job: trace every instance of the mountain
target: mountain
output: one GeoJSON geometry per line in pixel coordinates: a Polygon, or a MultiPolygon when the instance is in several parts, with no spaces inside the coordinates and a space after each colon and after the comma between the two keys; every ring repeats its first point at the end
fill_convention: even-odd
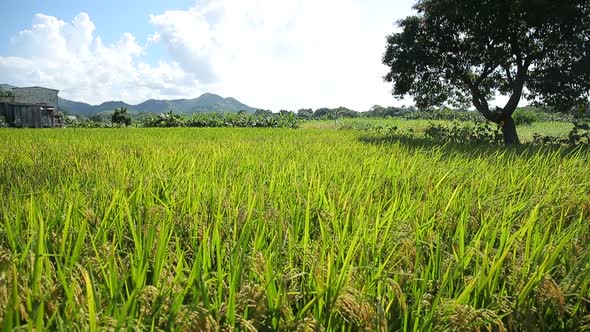
{"type": "Polygon", "coordinates": [[[99,113],[107,111],[116,109],[117,108],[126,108],[129,110],[133,110],[136,108],[133,106],[128,104],[121,101],[109,101],[101,104],[97,106],[94,106],[93,109],[95,113],[99,113]]]}
{"type": "Polygon", "coordinates": [[[58,98],[59,109],[60,108],[69,112],[87,116],[93,114],[93,106],[85,103],[72,101],[66,99],[60,98],[58,98]]]}
{"type": "Polygon", "coordinates": [[[141,112],[161,113],[170,110],[181,113],[198,113],[221,112],[239,112],[240,110],[244,110],[248,112],[254,112],[256,109],[242,103],[233,98],[223,98],[217,95],[209,93],[206,93],[195,99],[160,100],[152,99],[131,107],[141,112]]]}
{"type": "Polygon", "coordinates": [[[255,112],[256,108],[251,107],[240,102],[234,98],[224,98],[214,94],[206,93],[194,99],[160,100],[151,99],[136,105],[132,105],[119,101],[110,101],[94,106],[84,103],[72,101],[66,99],[60,98],[59,103],[61,109],[74,114],[79,114],[88,116],[96,114],[108,112],[120,107],[126,107],[131,113],[164,113],[170,111],[187,114],[196,113],[210,113],[214,112],[219,113],[225,112],[234,113],[244,110],[250,113],[255,112]]]}
{"type": "Polygon", "coordinates": [[[0,84],[0,90],[11,91],[14,87],[14,86],[6,84],[0,84]]]}
{"type": "MultiPolygon", "coordinates": [[[[224,112],[235,113],[244,110],[249,113],[254,113],[256,109],[240,102],[233,97],[224,98],[215,94],[205,93],[197,98],[191,99],[161,100],[150,99],[137,105],[131,105],[121,101],[111,101],[105,102],[99,105],[91,105],[86,103],[69,100],[60,97],[58,101],[59,107],[62,111],[87,116],[98,114],[106,114],[115,109],[121,107],[126,107],[130,113],[134,114],[139,113],[164,113],[170,111],[187,114],[196,113],[220,113],[224,112]]],[[[0,90],[11,90],[14,86],[6,84],[0,84],[0,90]]]]}

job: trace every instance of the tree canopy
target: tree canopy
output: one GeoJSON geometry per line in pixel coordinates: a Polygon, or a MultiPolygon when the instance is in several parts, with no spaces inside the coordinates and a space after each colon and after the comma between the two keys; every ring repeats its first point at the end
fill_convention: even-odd
{"type": "Polygon", "coordinates": [[[9,90],[4,90],[0,89],[0,97],[12,97],[14,96],[13,91],[9,90]]]}
{"type": "Polygon", "coordinates": [[[511,116],[522,97],[534,103],[550,106],[560,110],[570,109],[587,102],[590,92],[590,0],[419,0],[414,7],[417,13],[398,22],[401,31],[388,36],[386,50],[382,60],[391,69],[383,79],[393,83],[393,96],[401,97],[411,95],[419,107],[439,106],[446,103],[455,106],[470,103],[489,120],[502,126],[505,140],[507,144],[520,142],[511,116]],[[507,96],[508,100],[504,106],[492,109],[488,103],[499,94],[507,96]]]}
{"type": "Polygon", "coordinates": [[[124,126],[128,126],[131,125],[131,118],[129,114],[127,112],[127,108],[122,107],[124,108],[118,108],[114,110],[114,112],[111,117],[111,122],[116,125],[124,126]]]}

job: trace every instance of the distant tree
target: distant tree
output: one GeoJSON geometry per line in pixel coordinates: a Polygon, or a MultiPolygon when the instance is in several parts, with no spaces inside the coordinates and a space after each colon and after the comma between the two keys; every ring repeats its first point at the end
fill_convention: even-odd
{"type": "Polygon", "coordinates": [[[129,114],[127,112],[127,108],[122,107],[124,108],[119,108],[115,109],[115,110],[111,117],[111,122],[116,125],[121,126],[129,126],[131,123],[131,118],[129,114]]]}
{"type": "Polygon", "coordinates": [[[324,118],[328,118],[330,115],[332,111],[331,109],[327,108],[318,108],[320,109],[316,109],[313,114],[313,117],[319,119],[324,118]]]}
{"type": "Polygon", "coordinates": [[[247,111],[243,110],[240,110],[237,114],[240,116],[244,116],[248,115],[247,111]]]}
{"type": "Polygon", "coordinates": [[[328,119],[333,120],[345,117],[349,118],[358,117],[359,113],[353,110],[351,110],[345,107],[339,107],[334,109],[326,108],[319,108],[313,113],[313,117],[319,119],[328,119]]]}
{"type": "Polygon", "coordinates": [[[371,114],[371,116],[381,116],[385,113],[386,109],[385,107],[379,105],[375,105],[369,109],[368,114],[371,114]]]}
{"type": "Polygon", "coordinates": [[[312,118],[313,116],[313,110],[311,109],[300,109],[297,111],[297,115],[299,118],[308,120],[312,118]]]}
{"type": "Polygon", "coordinates": [[[0,88],[0,97],[3,98],[9,98],[14,97],[14,95],[13,91],[9,90],[1,90],[0,88]]]}
{"type": "Polygon", "coordinates": [[[280,116],[287,116],[294,115],[294,112],[286,110],[280,110],[279,113],[280,116]]]}
{"type": "Polygon", "coordinates": [[[335,109],[334,109],[332,113],[338,118],[344,117],[347,118],[351,118],[358,117],[358,112],[355,111],[347,108],[345,107],[339,107],[335,109]]]}
{"type": "Polygon", "coordinates": [[[256,116],[272,116],[273,114],[273,112],[269,110],[259,109],[257,109],[254,114],[256,116]]]}
{"type": "Polygon", "coordinates": [[[96,115],[89,116],[88,120],[89,119],[91,121],[99,123],[103,122],[103,119],[101,115],[99,114],[94,114],[96,115]]]}
{"type": "Polygon", "coordinates": [[[394,107],[383,107],[379,105],[375,105],[368,111],[363,113],[363,116],[372,117],[380,117],[395,116],[403,112],[402,111],[402,110],[398,108],[394,107]]]}
{"type": "Polygon", "coordinates": [[[455,106],[463,105],[470,102],[489,121],[499,124],[506,144],[518,144],[519,140],[512,115],[522,97],[530,101],[562,110],[575,108],[579,104],[587,102],[590,92],[590,0],[419,0],[414,7],[418,13],[400,21],[401,32],[388,36],[383,62],[391,69],[384,79],[393,83],[393,95],[400,98],[411,94],[419,107],[431,107],[449,103],[455,106]],[[502,107],[491,108],[488,101],[498,94],[509,96],[507,103],[502,107]]]}

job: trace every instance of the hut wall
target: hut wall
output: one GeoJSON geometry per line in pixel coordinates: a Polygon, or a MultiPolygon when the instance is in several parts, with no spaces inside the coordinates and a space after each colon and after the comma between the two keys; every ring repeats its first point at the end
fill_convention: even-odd
{"type": "Polygon", "coordinates": [[[33,128],[52,127],[54,123],[52,114],[47,110],[36,105],[17,104],[9,103],[0,103],[0,114],[4,115],[9,125],[15,127],[28,127],[33,128]]]}
{"type": "Polygon", "coordinates": [[[45,104],[50,105],[56,107],[58,106],[58,92],[59,91],[40,87],[31,87],[27,88],[13,88],[14,97],[14,101],[18,103],[39,104],[45,104]]]}

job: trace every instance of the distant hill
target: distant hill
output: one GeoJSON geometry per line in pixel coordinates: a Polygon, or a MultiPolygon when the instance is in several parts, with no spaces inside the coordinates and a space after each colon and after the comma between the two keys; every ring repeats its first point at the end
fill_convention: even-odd
{"type": "Polygon", "coordinates": [[[60,98],[59,103],[61,109],[74,114],[79,114],[87,116],[107,112],[120,107],[126,107],[130,113],[164,113],[170,111],[187,114],[196,113],[209,113],[214,112],[219,113],[223,112],[234,113],[244,110],[250,113],[255,112],[256,108],[251,107],[240,102],[233,98],[224,98],[214,94],[206,93],[195,99],[161,100],[150,99],[137,105],[132,105],[119,101],[110,101],[95,106],[84,103],[72,101],[66,99],[60,98]]]}
{"type": "Polygon", "coordinates": [[[149,112],[156,113],[165,112],[169,110],[173,110],[180,113],[198,113],[221,112],[239,112],[240,110],[244,110],[248,112],[255,112],[256,109],[240,102],[233,98],[224,98],[214,94],[206,93],[195,99],[160,100],[150,99],[138,105],[129,107],[141,112],[149,112]]]}
{"type": "Polygon", "coordinates": [[[85,103],[72,101],[61,98],[58,98],[58,103],[60,108],[69,112],[87,116],[91,115],[95,112],[93,110],[94,106],[85,103]]]}
{"type": "Polygon", "coordinates": [[[8,90],[8,91],[12,90],[15,86],[10,85],[6,84],[0,84],[0,90],[8,90]]]}
{"type": "MultiPolygon", "coordinates": [[[[224,112],[235,113],[244,110],[250,113],[255,113],[256,109],[240,102],[234,98],[226,98],[210,93],[205,93],[197,98],[191,99],[163,100],[150,99],[137,105],[131,105],[121,101],[110,101],[97,105],[91,105],[86,103],[60,98],[58,102],[61,109],[70,113],[88,116],[107,113],[119,107],[126,107],[130,113],[164,113],[170,111],[187,114],[194,113],[210,113],[214,112],[219,113],[224,112]]],[[[7,91],[15,87],[7,84],[0,84],[0,89],[7,91]]]]}

